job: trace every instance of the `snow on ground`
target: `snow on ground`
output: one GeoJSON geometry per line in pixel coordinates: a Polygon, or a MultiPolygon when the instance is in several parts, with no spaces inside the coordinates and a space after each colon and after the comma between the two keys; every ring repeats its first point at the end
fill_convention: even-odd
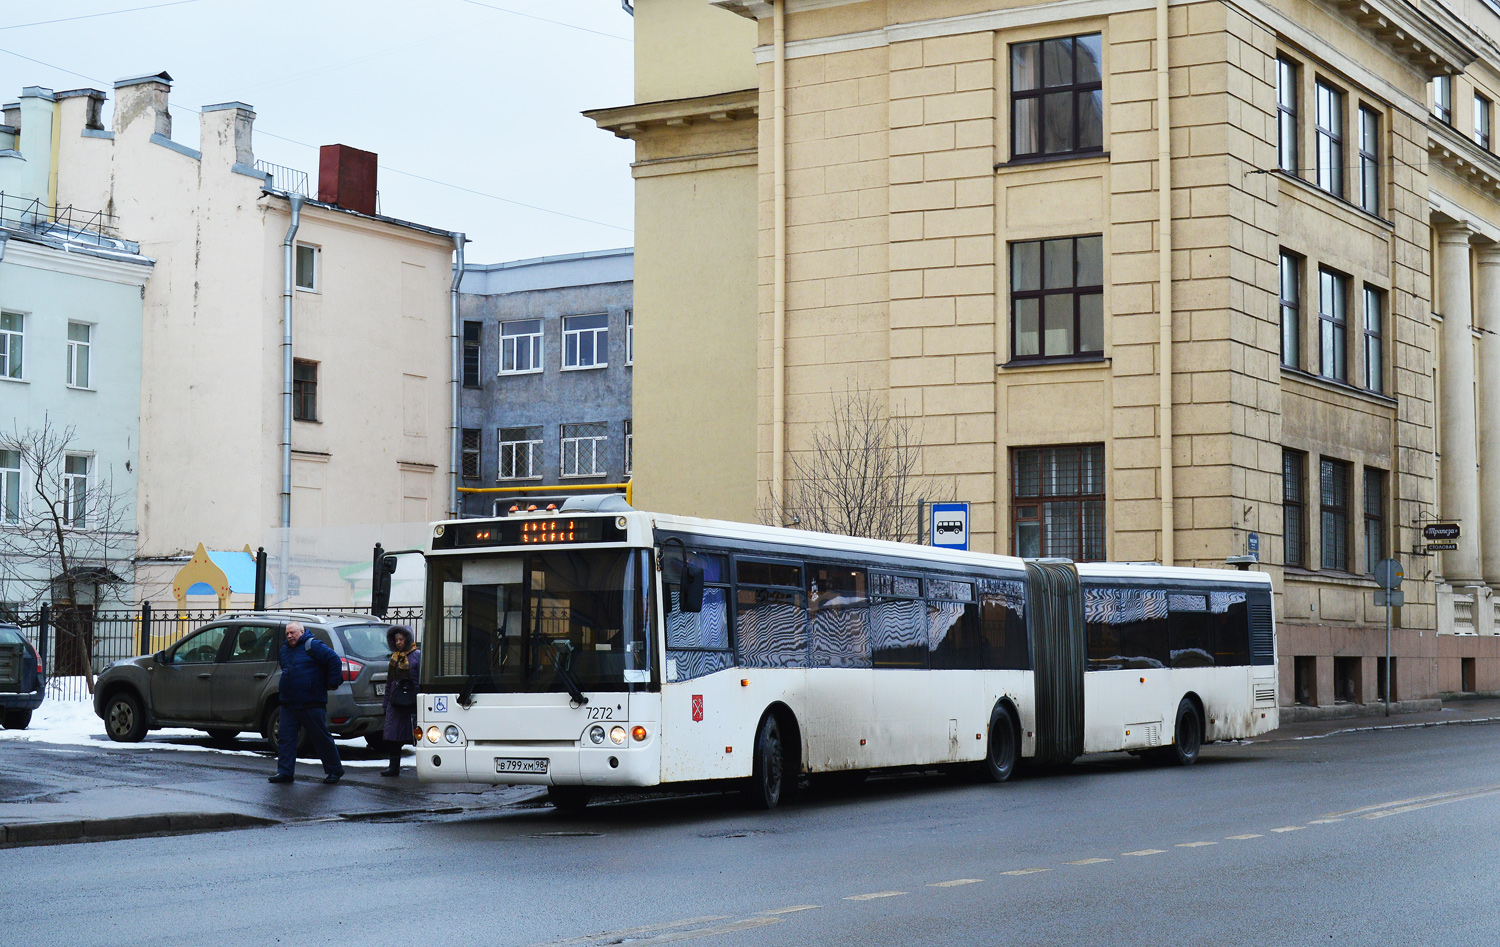
{"type": "MultiPolygon", "coordinates": [[[[34,713],[29,727],[24,730],[0,729],[0,740],[80,746],[107,746],[112,749],[147,751],[165,749],[265,758],[270,749],[257,734],[244,733],[229,747],[212,745],[204,731],[172,728],[151,730],[140,743],[119,743],[110,741],[104,733],[103,722],[94,712],[92,700],[59,700],[48,697],[34,713]]],[[[350,767],[386,767],[388,758],[344,760],[344,765],[350,767]]],[[[364,738],[347,741],[337,741],[339,746],[365,748],[364,738]]],[[[318,762],[315,757],[302,757],[305,761],[318,762]]]]}

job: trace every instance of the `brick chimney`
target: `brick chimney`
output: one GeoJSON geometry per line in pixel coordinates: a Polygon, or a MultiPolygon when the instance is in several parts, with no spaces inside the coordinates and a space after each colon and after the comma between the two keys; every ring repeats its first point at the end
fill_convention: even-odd
{"type": "Polygon", "coordinates": [[[320,151],[318,187],[318,200],[360,213],[374,215],[376,211],[377,154],[341,144],[321,146],[320,151]]]}
{"type": "Polygon", "coordinates": [[[253,122],[256,114],[250,105],[236,101],[203,106],[200,111],[200,149],[206,156],[212,152],[223,152],[234,165],[250,168],[255,162],[252,143],[253,122]]]}

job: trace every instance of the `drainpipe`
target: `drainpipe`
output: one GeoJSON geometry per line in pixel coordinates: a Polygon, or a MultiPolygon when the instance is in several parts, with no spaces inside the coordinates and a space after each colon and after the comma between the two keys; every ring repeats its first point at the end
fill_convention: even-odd
{"type": "Polygon", "coordinates": [[[1168,567],[1175,564],[1174,540],[1175,536],[1173,464],[1173,356],[1171,150],[1169,103],[1169,31],[1168,0],[1156,0],[1157,94],[1159,213],[1159,413],[1161,515],[1161,562],[1168,567]]]}
{"type": "Polygon", "coordinates": [[[773,198],[774,214],[773,237],[773,353],[772,404],[772,503],[784,507],[785,499],[785,440],[786,412],[785,403],[786,347],[786,166],[785,158],[786,102],[785,0],[775,0],[773,7],[773,198]]]}
{"type": "Polygon", "coordinates": [[[461,352],[459,302],[460,285],[464,271],[464,245],[467,239],[463,233],[452,234],[455,256],[454,273],[450,289],[450,430],[449,493],[448,516],[455,519],[459,517],[459,473],[461,445],[460,440],[460,415],[461,352]]]}
{"type": "Polygon", "coordinates": [[[283,374],[282,393],[282,409],[280,526],[287,529],[291,524],[291,443],[293,408],[293,296],[295,289],[295,236],[300,225],[300,213],[304,198],[292,193],[289,197],[290,209],[290,224],[284,240],[283,336],[282,349],[283,374]]]}

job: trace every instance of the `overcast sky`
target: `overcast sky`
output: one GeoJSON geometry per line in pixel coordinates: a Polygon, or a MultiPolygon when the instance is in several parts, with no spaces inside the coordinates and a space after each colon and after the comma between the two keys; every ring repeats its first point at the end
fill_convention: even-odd
{"type": "Polygon", "coordinates": [[[198,139],[198,106],[238,99],[255,107],[255,157],[317,175],[317,145],[342,143],[378,153],[382,213],[470,235],[468,261],[484,263],[633,245],[633,189],[629,171],[633,145],[602,131],[578,113],[585,109],[627,104],[633,100],[632,20],[616,0],[185,0],[53,0],[47,3],[0,3],[0,98],[14,102],[23,86],[38,85],[58,90],[92,86],[111,93],[114,79],[165,70],[173,76],[173,139],[194,147],[198,139]]]}

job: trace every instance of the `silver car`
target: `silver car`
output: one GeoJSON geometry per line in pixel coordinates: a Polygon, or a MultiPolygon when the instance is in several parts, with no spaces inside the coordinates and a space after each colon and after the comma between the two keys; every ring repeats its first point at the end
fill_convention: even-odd
{"type": "Polygon", "coordinates": [[[364,736],[373,747],[382,744],[383,702],[389,652],[385,634],[390,625],[370,615],[320,615],[291,612],[227,613],[160,652],[115,662],[97,678],[93,705],[110,739],[122,742],[140,741],[150,729],[169,727],[201,729],[224,743],[245,731],[257,732],[275,747],[279,722],[279,651],[288,622],[297,621],[341,656],[344,682],[328,694],[327,718],[330,731],[338,738],[364,736]]]}

